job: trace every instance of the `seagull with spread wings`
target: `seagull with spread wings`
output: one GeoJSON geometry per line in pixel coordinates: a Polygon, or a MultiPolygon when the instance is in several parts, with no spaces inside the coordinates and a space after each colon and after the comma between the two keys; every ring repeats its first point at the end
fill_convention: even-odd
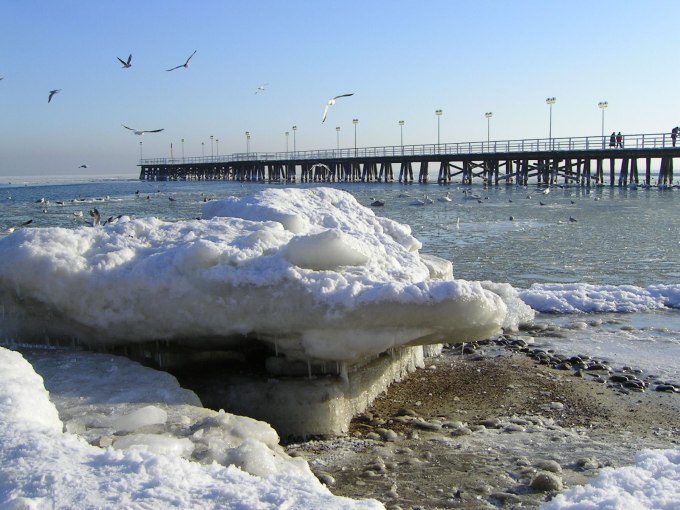
{"type": "Polygon", "coordinates": [[[56,90],[51,90],[49,93],[48,99],[48,103],[52,101],[53,96],[61,91],[61,89],[54,89],[56,90]]]}
{"type": "Polygon", "coordinates": [[[122,60],[121,58],[117,57],[118,61],[122,64],[123,68],[127,68],[126,69],[131,67],[131,61],[132,55],[130,54],[127,60],[127,61],[122,60]]]}
{"type": "Polygon", "coordinates": [[[264,92],[269,84],[270,83],[265,83],[259,86],[258,86],[255,92],[255,94],[258,94],[260,92],[264,92]]]}
{"type": "Polygon", "coordinates": [[[184,64],[179,65],[170,69],[166,69],[166,71],[171,71],[182,67],[187,68],[188,68],[188,66],[189,62],[194,55],[197,51],[196,49],[189,57],[184,64]]]}
{"type": "Polygon", "coordinates": [[[139,135],[143,135],[146,133],[155,133],[160,132],[164,130],[164,128],[152,130],[142,130],[129,127],[121,124],[123,127],[129,130],[134,132],[134,134],[139,135]]]}
{"type": "Polygon", "coordinates": [[[327,115],[328,112],[330,107],[336,104],[337,99],[344,97],[348,97],[354,95],[353,93],[347,93],[349,94],[345,94],[339,95],[334,97],[328,101],[326,107],[325,107],[322,119],[322,123],[325,122],[327,115]]]}

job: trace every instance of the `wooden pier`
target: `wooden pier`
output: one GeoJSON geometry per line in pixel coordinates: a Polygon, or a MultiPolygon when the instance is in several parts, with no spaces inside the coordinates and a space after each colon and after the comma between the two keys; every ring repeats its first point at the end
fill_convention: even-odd
{"type": "Polygon", "coordinates": [[[140,180],[153,181],[186,180],[261,182],[368,182],[427,183],[431,181],[430,171],[436,171],[438,184],[482,182],[488,184],[570,183],[585,186],[597,185],[624,186],[631,184],[654,185],[673,185],[674,158],[680,157],[680,147],[676,147],[669,134],[626,135],[623,148],[609,148],[608,137],[595,136],[572,138],[532,139],[499,141],[351,148],[335,150],[300,151],[269,153],[239,153],[222,156],[140,160],[140,180]]]}

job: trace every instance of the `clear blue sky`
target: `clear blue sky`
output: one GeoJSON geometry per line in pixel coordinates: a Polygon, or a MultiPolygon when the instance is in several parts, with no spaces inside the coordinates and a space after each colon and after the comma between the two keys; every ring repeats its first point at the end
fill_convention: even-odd
{"type": "Polygon", "coordinates": [[[181,138],[185,138],[185,156],[201,156],[201,141],[210,155],[210,135],[218,139],[220,154],[246,150],[245,131],[251,132],[251,151],[284,151],[286,146],[285,132],[290,130],[289,147],[293,145],[291,126],[297,125],[297,150],[336,147],[336,126],[341,126],[340,145],[354,146],[353,118],[358,118],[358,146],[399,145],[399,120],[404,120],[404,144],[436,143],[437,129],[436,109],[442,109],[441,142],[479,141],[487,138],[486,111],[492,111],[491,138],[498,140],[549,136],[549,108],[544,99],[554,96],[552,131],[555,137],[597,135],[601,131],[599,101],[608,100],[604,130],[631,133],[665,132],[680,123],[678,41],[680,1],[459,1],[345,0],[341,2],[286,0],[181,2],[177,1],[66,1],[0,0],[0,175],[78,174],[78,165],[87,164],[89,174],[138,174],[139,140],[143,140],[144,157],[168,157],[172,142],[175,156],[181,156],[181,138]],[[350,92],[356,95],[338,101],[322,125],[323,106],[331,96],[350,92]],[[122,128],[121,124],[144,129],[165,128],[163,132],[139,137],[122,128]],[[123,70],[116,58],[132,53],[132,68],[123,70]],[[183,63],[197,49],[189,67],[166,73],[166,69],[183,63]],[[47,99],[50,89],[62,89],[48,105],[47,99]],[[258,85],[270,83],[265,91],[255,95],[258,85]]]}

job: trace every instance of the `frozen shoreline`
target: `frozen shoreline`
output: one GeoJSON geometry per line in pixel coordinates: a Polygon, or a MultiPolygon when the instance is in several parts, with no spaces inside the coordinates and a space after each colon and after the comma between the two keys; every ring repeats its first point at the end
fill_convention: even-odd
{"type": "Polygon", "coordinates": [[[513,353],[493,347],[464,356],[450,352],[428,362],[429,367],[394,385],[372,405],[366,413],[353,421],[350,435],[345,438],[289,445],[288,453],[306,458],[316,475],[330,483],[335,494],[358,498],[373,495],[389,508],[438,508],[485,509],[501,503],[522,504],[522,508],[537,508],[559,491],[532,490],[531,484],[538,474],[546,472],[559,481],[560,491],[592,481],[604,467],[630,466],[642,450],[678,448],[680,425],[680,396],[650,391],[643,393],[615,391],[605,385],[539,364],[523,354],[513,353]]]}

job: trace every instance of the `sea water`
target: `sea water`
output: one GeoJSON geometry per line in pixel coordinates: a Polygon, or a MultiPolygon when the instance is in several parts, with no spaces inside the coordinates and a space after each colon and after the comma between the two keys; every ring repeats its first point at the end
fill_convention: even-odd
{"type": "MultiPolygon", "coordinates": [[[[537,186],[425,185],[339,183],[322,185],[343,189],[353,194],[361,204],[369,206],[375,199],[385,203],[373,212],[410,225],[415,236],[423,243],[422,251],[452,260],[456,278],[509,283],[520,291],[538,284],[577,284],[574,294],[589,294],[578,287],[582,285],[595,294],[602,289],[622,289],[616,293],[617,311],[598,312],[594,300],[586,295],[579,309],[568,313],[539,308],[536,321],[552,333],[537,340],[567,354],[586,354],[610,361],[615,366],[632,366],[679,384],[680,378],[680,298],[664,307],[631,306],[652,285],[671,285],[670,292],[680,296],[680,225],[676,219],[680,203],[679,190],[651,188],[553,186],[547,191],[537,186]]],[[[3,178],[0,182],[0,232],[31,219],[31,227],[58,226],[72,229],[92,221],[90,211],[96,208],[103,220],[120,215],[135,217],[153,216],[170,221],[200,217],[203,204],[208,200],[252,194],[268,185],[257,183],[217,182],[145,182],[132,178],[67,177],[58,179],[3,178]]],[[[314,184],[297,184],[293,186],[318,186],[314,184]]]]}

